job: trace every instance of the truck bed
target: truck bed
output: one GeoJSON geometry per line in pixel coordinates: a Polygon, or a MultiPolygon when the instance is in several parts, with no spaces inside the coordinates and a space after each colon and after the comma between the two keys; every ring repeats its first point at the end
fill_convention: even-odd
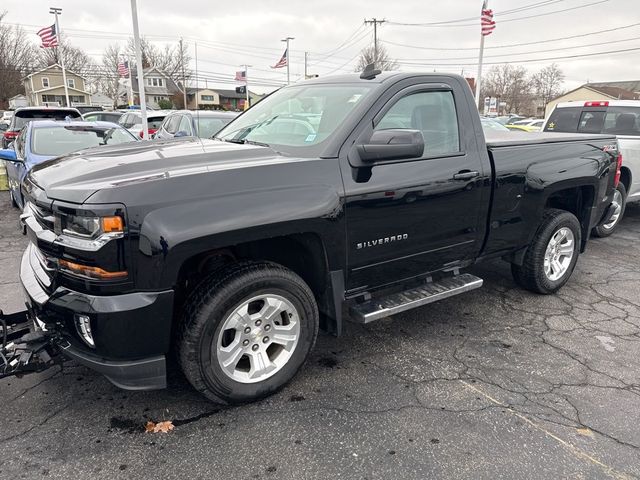
{"type": "Polygon", "coordinates": [[[615,141],[616,135],[596,134],[560,133],[540,132],[512,132],[492,131],[485,133],[486,144],[489,149],[517,146],[528,146],[537,144],[558,143],[592,140],[601,141],[608,139],[615,141]]]}

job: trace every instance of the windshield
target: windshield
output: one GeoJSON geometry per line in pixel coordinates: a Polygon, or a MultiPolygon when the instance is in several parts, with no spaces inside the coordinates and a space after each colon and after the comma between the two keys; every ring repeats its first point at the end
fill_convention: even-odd
{"type": "Polygon", "coordinates": [[[50,156],[61,156],[79,150],[104,145],[114,145],[137,140],[121,128],[74,127],[68,126],[66,127],[48,127],[34,128],[32,133],[31,148],[34,154],[50,156]]]}
{"type": "Polygon", "coordinates": [[[197,121],[198,136],[202,138],[210,138],[228,124],[229,124],[232,118],[212,118],[200,117],[197,121]]]}
{"type": "Polygon", "coordinates": [[[303,85],[285,88],[278,91],[261,101],[222,130],[215,137],[222,140],[243,143],[244,141],[262,143],[271,146],[310,147],[320,144],[332,134],[354,108],[372,88],[370,85],[342,85],[303,85]]]}
{"type": "Polygon", "coordinates": [[[551,114],[545,127],[545,131],[560,132],[597,133],[640,136],[640,107],[611,106],[599,108],[567,107],[556,108],[551,114]]]}
{"type": "Polygon", "coordinates": [[[487,130],[504,131],[510,132],[510,130],[506,127],[497,121],[491,119],[481,118],[481,122],[483,129],[487,130]]]}
{"type": "Polygon", "coordinates": [[[53,110],[24,110],[19,112],[15,115],[13,127],[14,130],[19,130],[30,121],[39,119],[60,120],[64,120],[68,117],[72,119],[81,119],[80,114],[76,111],[71,110],[67,111],[53,110]]]}

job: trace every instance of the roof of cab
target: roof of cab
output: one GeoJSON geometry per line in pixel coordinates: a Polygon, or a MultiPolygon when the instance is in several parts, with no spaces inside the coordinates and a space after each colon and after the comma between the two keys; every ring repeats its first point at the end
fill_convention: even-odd
{"type": "Polygon", "coordinates": [[[360,73],[326,76],[328,77],[320,77],[307,80],[293,85],[328,84],[353,83],[375,83],[380,84],[392,80],[397,81],[409,78],[420,77],[446,77],[455,78],[459,80],[464,78],[459,75],[449,73],[429,72],[383,72],[370,79],[366,79],[360,78],[360,73]]]}
{"type": "MultiPolygon", "coordinates": [[[[606,102],[608,106],[640,107],[640,100],[596,100],[592,102],[606,102]]],[[[578,100],[576,101],[561,102],[556,105],[556,108],[576,107],[597,108],[599,107],[595,106],[588,107],[584,104],[590,102],[587,101],[578,100]]]]}

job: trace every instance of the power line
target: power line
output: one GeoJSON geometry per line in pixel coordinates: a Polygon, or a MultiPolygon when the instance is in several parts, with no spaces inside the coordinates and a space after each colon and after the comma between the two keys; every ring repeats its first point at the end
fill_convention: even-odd
{"type": "MultiPolygon", "coordinates": [[[[516,21],[544,16],[580,9],[599,4],[608,2],[611,0],[598,0],[598,1],[587,4],[572,7],[560,10],[556,10],[551,12],[539,13],[539,14],[520,17],[502,20],[499,20],[500,24],[508,22],[516,21]]],[[[408,23],[388,21],[389,25],[398,26],[429,27],[459,27],[478,26],[477,21],[472,23],[434,23],[430,24],[424,23],[408,23]]],[[[500,18],[500,13],[496,11],[496,17],[500,18]]],[[[477,20],[478,17],[474,17],[469,20],[477,20]]]]}
{"type": "MultiPolygon", "coordinates": [[[[553,49],[539,50],[532,51],[511,53],[492,55],[487,56],[483,58],[490,58],[507,57],[551,52],[569,50],[579,48],[584,48],[596,46],[612,44],[629,41],[640,40],[640,37],[632,37],[632,38],[587,44],[569,47],[562,47],[553,49]]],[[[442,60],[439,58],[429,58],[425,59],[413,58],[405,59],[399,58],[398,61],[437,61],[442,60]]],[[[465,60],[474,59],[477,57],[460,57],[446,58],[446,60],[465,60]]],[[[513,61],[517,62],[517,58],[513,61]]]]}
{"type": "MultiPolygon", "coordinates": [[[[536,41],[494,46],[486,46],[485,49],[491,49],[508,48],[538,44],[553,42],[583,37],[631,28],[640,25],[640,23],[633,23],[633,24],[597,31],[581,34],[536,41]]],[[[448,51],[453,51],[468,50],[477,51],[478,47],[457,47],[453,48],[441,47],[429,47],[406,44],[383,40],[383,42],[391,45],[404,47],[423,50],[448,51]]]]}
{"type": "MultiPolygon", "coordinates": [[[[640,47],[633,48],[591,53],[566,56],[551,57],[536,59],[532,59],[518,60],[512,63],[531,63],[543,61],[548,61],[572,59],[611,54],[640,51],[640,47]]],[[[402,65],[427,66],[474,66],[478,63],[441,63],[437,64],[412,62],[397,62],[402,65]]],[[[486,65],[500,65],[508,62],[501,61],[503,62],[482,62],[486,65]]]]}

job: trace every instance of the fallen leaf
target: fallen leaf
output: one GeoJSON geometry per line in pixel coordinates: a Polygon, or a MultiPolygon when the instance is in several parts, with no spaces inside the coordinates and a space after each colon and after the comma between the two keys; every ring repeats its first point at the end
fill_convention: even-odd
{"type": "Polygon", "coordinates": [[[165,421],[161,422],[158,422],[153,429],[154,434],[155,433],[167,433],[175,428],[172,422],[173,421],[165,421]]]}
{"type": "Polygon", "coordinates": [[[148,421],[145,426],[145,431],[146,433],[153,432],[156,425],[154,422],[150,421],[148,421]]]}
{"type": "Polygon", "coordinates": [[[593,432],[588,428],[578,428],[577,431],[578,434],[581,435],[589,437],[593,437],[593,432]]]}

